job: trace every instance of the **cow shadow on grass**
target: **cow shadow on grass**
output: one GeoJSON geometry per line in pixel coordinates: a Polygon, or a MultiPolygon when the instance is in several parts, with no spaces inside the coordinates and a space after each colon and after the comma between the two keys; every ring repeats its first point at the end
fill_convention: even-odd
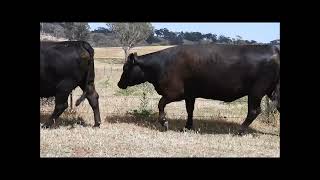
{"type": "MultiPolygon", "coordinates": [[[[80,125],[84,127],[90,126],[89,124],[85,122],[85,120],[81,117],[77,116],[75,113],[65,112],[56,120],[56,121],[54,125],[51,128],[53,129],[61,127],[69,127],[73,128],[77,125],[80,125]]],[[[40,113],[40,124],[43,124],[48,121],[51,114],[48,114],[40,113]]]]}
{"type": "MultiPolygon", "coordinates": [[[[194,126],[193,131],[194,129],[197,133],[204,134],[231,134],[235,135],[239,132],[241,124],[234,122],[228,122],[224,119],[218,118],[196,119],[196,117],[193,122],[194,126]]],[[[146,127],[154,130],[163,131],[163,129],[159,123],[157,117],[139,118],[133,116],[127,115],[125,116],[107,116],[105,121],[109,123],[125,123],[134,124],[142,127],[146,127]]],[[[184,127],[187,119],[179,118],[167,118],[169,125],[169,130],[180,132],[184,127]]],[[[255,134],[265,134],[269,135],[280,136],[274,133],[263,132],[249,127],[246,133],[255,134]]]]}

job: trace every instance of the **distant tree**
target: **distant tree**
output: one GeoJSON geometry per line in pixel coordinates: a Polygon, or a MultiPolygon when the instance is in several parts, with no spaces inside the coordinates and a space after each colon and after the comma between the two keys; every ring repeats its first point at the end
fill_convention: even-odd
{"type": "Polygon", "coordinates": [[[224,43],[228,44],[232,43],[232,40],[230,38],[223,35],[220,35],[218,39],[219,43],[224,43]]]}
{"type": "Polygon", "coordinates": [[[203,40],[204,38],[207,39],[211,39],[212,38],[212,34],[210,33],[206,34],[203,34],[202,36],[203,40]]]}
{"type": "Polygon", "coordinates": [[[193,40],[192,36],[190,32],[185,32],[184,35],[184,39],[191,41],[193,40]]]}
{"type": "Polygon", "coordinates": [[[57,25],[54,30],[53,33],[55,37],[60,37],[58,38],[62,37],[65,37],[65,31],[63,27],[59,25],[57,25]]]}
{"type": "Polygon", "coordinates": [[[183,35],[184,34],[179,34],[177,37],[176,41],[175,41],[177,45],[179,45],[183,44],[183,38],[184,40],[183,35]]]}
{"type": "Polygon", "coordinates": [[[106,36],[102,33],[93,33],[92,36],[93,46],[98,47],[102,45],[106,40],[106,36]]]}
{"type": "Polygon", "coordinates": [[[90,25],[89,27],[88,23],[76,23],[76,25],[75,36],[77,40],[87,40],[88,36],[90,32],[90,25]]]}
{"type": "Polygon", "coordinates": [[[200,41],[203,37],[203,35],[199,32],[188,32],[184,33],[184,39],[191,41],[200,41]]]}
{"type": "Polygon", "coordinates": [[[256,44],[257,42],[253,40],[252,41],[251,39],[250,44],[256,44]]]}
{"type": "Polygon", "coordinates": [[[65,32],[66,36],[66,38],[70,40],[74,40],[75,38],[75,30],[74,23],[66,22],[68,23],[64,23],[65,32]]]}
{"type": "Polygon", "coordinates": [[[146,42],[150,44],[155,43],[159,43],[161,41],[158,37],[153,34],[155,33],[151,33],[150,35],[146,40],[146,42]]]}
{"type": "Polygon", "coordinates": [[[211,34],[211,40],[213,43],[217,42],[217,35],[215,34],[211,34]]]}
{"type": "Polygon", "coordinates": [[[246,44],[246,43],[241,36],[237,35],[236,34],[236,38],[234,40],[234,44],[246,44]]]}
{"type": "Polygon", "coordinates": [[[92,33],[100,33],[107,34],[112,32],[108,29],[103,27],[98,27],[98,28],[92,31],[92,33]]]}
{"type": "Polygon", "coordinates": [[[193,35],[195,39],[195,41],[199,41],[203,39],[202,36],[203,36],[202,33],[198,32],[193,32],[193,35]]]}
{"type": "Polygon", "coordinates": [[[231,38],[232,44],[237,44],[237,43],[235,38],[231,38]]]}
{"type": "Polygon", "coordinates": [[[209,33],[207,34],[202,35],[202,38],[206,38],[208,40],[212,40],[210,41],[214,43],[217,42],[217,36],[218,35],[209,33]]]}
{"type": "Polygon", "coordinates": [[[155,33],[157,37],[161,37],[162,35],[162,31],[157,29],[156,28],[155,33]]]}
{"type": "Polygon", "coordinates": [[[170,35],[168,39],[171,46],[172,45],[179,45],[183,44],[183,36],[179,33],[172,33],[174,32],[170,33],[170,35]]]}
{"type": "Polygon", "coordinates": [[[209,33],[207,34],[202,35],[202,39],[212,40],[210,41],[212,42],[216,42],[217,40],[217,36],[218,35],[209,33]]]}
{"type": "Polygon", "coordinates": [[[242,40],[243,39],[240,35],[236,35],[236,39],[238,40],[242,40]]]}
{"type": "Polygon", "coordinates": [[[113,32],[116,36],[120,42],[124,51],[125,55],[125,60],[126,62],[130,49],[133,47],[138,43],[142,41],[147,39],[153,31],[153,27],[152,27],[151,23],[109,23],[108,22],[107,27],[109,27],[109,30],[113,32]]]}
{"type": "Polygon", "coordinates": [[[176,36],[179,36],[184,39],[184,32],[182,31],[180,32],[175,33],[178,35],[176,36]]]}
{"type": "MultiPolygon", "coordinates": [[[[194,42],[199,42],[200,44],[200,41],[206,43],[206,44],[210,42],[217,42],[217,36],[216,34],[206,33],[208,34],[203,34],[199,32],[182,32],[184,31],[178,32],[172,32],[165,28],[161,28],[163,29],[157,29],[154,31],[155,35],[155,37],[160,37],[166,40],[168,40],[170,44],[174,44],[176,45],[183,44],[184,40],[186,40],[194,42]],[[206,39],[205,41],[201,41],[204,39],[206,39]]],[[[151,36],[148,40],[149,41],[151,40],[151,36]]]]}
{"type": "Polygon", "coordinates": [[[170,36],[169,33],[171,32],[166,28],[160,28],[162,29],[157,29],[154,31],[157,37],[161,37],[162,38],[170,36]]]}
{"type": "Polygon", "coordinates": [[[53,23],[42,23],[42,29],[41,27],[42,32],[50,34],[53,34],[54,32],[55,27],[56,29],[56,25],[53,23]]]}
{"type": "Polygon", "coordinates": [[[67,22],[69,23],[64,23],[66,38],[70,40],[87,40],[88,36],[90,32],[90,25],[89,27],[88,23],[71,23],[67,22]]]}
{"type": "Polygon", "coordinates": [[[183,32],[174,32],[167,30],[169,29],[164,28],[163,29],[157,30],[155,30],[155,33],[157,37],[160,37],[168,41],[170,45],[178,45],[183,44],[183,32]]]}
{"type": "Polygon", "coordinates": [[[273,45],[279,45],[280,43],[280,39],[275,39],[277,40],[270,41],[270,44],[273,45]]]}
{"type": "Polygon", "coordinates": [[[241,36],[237,35],[236,34],[235,42],[233,43],[237,44],[241,44],[242,38],[241,36]]]}
{"type": "Polygon", "coordinates": [[[171,33],[173,33],[166,28],[162,28],[164,29],[160,29],[161,37],[166,38],[164,39],[168,39],[173,36],[172,35],[171,33]]]}

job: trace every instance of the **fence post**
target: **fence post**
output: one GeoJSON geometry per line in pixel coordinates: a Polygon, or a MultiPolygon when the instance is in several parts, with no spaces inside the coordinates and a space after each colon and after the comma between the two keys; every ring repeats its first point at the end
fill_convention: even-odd
{"type": "Polygon", "coordinates": [[[265,109],[267,117],[269,118],[270,114],[270,104],[269,99],[266,95],[265,99],[266,109],[265,109]]]}
{"type": "Polygon", "coordinates": [[[70,107],[72,111],[73,108],[73,93],[71,91],[70,96],[70,107]]]}

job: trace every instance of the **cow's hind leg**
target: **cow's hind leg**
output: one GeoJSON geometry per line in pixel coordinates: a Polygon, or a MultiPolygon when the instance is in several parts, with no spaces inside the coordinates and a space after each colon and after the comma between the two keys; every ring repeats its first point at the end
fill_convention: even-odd
{"type": "Polygon", "coordinates": [[[170,103],[169,99],[165,97],[162,97],[159,102],[158,104],[159,114],[159,120],[160,124],[164,127],[164,131],[167,131],[169,127],[168,126],[168,121],[166,119],[164,109],[167,104],[170,103]]]}
{"type": "Polygon", "coordinates": [[[179,101],[185,99],[184,94],[184,87],[182,82],[178,80],[173,79],[172,78],[170,82],[171,84],[167,86],[171,88],[166,88],[166,92],[165,95],[163,95],[158,104],[159,112],[159,121],[162,126],[163,126],[165,131],[169,129],[168,121],[166,120],[164,110],[165,106],[170,103],[175,101],[179,101]]]}
{"type": "Polygon", "coordinates": [[[90,84],[90,85],[87,86],[87,94],[86,96],[91,107],[94,113],[94,120],[95,122],[94,127],[100,127],[101,121],[99,106],[99,96],[95,89],[95,86],[90,84]]]}
{"type": "Polygon", "coordinates": [[[86,85],[80,85],[81,90],[82,88],[83,93],[80,98],[76,101],[76,106],[78,106],[86,97],[94,113],[94,120],[95,122],[94,127],[100,127],[101,121],[99,107],[99,96],[95,89],[95,88],[94,84],[90,84],[86,85]]]}
{"type": "Polygon", "coordinates": [[[247,130],[249,126],[256,118],[261,112],[261,101],[262,97],[260,96],[255,96],[249,95],[248,98],[248,111],[247,116],[245,120],[242,124],[238,134],[241,135],[243,135],[244,132],[247,131],[247,130]]]}
{"type": "Polygon", "coordinates": [[[186,109],[188,114],[188,118],[186,123],[185,128],[189,130],[192,129],[193,125],[193,114],[194,108],[195,98],[187,98],[185,99],[186,109]]]}
{"type": "Polygon", "coordinates": [[[158,104],[159,114],[159,121],[162,126],[164,129],[164,131],[167,131],[169,128],[168,122],[165,116],[165,114],[164,109],[166,105],[172,102],[177,101],[183,100],[183,99],[182,95],[180,98],[179,96],[174,98],[170,98],[165,96],[163,96],[160,100],[158,104]]]}
{"type": "Polygon", "coordinates": [[[65,110],[68,106],[68,97],[72,90],[76,87],[76,83],[74,81],[70,80],[64,80],[57,86],[56,90],[55,103],[55,107],[53,112],[49,119],[42,127],[44,128],[48,128],[52,126],[55,122],[55,120],[59,118],[59,117],[65,110]]]}
{"type": "Polygon", "coordinates": [[[164,131],[167,131],[169,128],[168,122],[165,116],[165,114],[164,109],[166,105],[174,101],[183,100],[180,98],[174,98],[176,99],[170,98],[163,96],[160,100],[158,104],[159,114],[159,121],[162,126],[164,129],[164,131]]]}

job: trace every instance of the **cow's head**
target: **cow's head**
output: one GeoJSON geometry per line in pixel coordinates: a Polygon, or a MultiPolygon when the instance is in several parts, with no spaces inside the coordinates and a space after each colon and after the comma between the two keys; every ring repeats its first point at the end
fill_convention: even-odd
{"type": "Polygon", "coordinates": [[[130,53],[123,67],[123,72],[121,76],[120,80],[118,83],[118,87],[122,89],[126,89],[129,86],[133,86],[138,84],[146,82],[144,73],[139,65],[139,61],[138,58],[137,53],[130,53]]]}

